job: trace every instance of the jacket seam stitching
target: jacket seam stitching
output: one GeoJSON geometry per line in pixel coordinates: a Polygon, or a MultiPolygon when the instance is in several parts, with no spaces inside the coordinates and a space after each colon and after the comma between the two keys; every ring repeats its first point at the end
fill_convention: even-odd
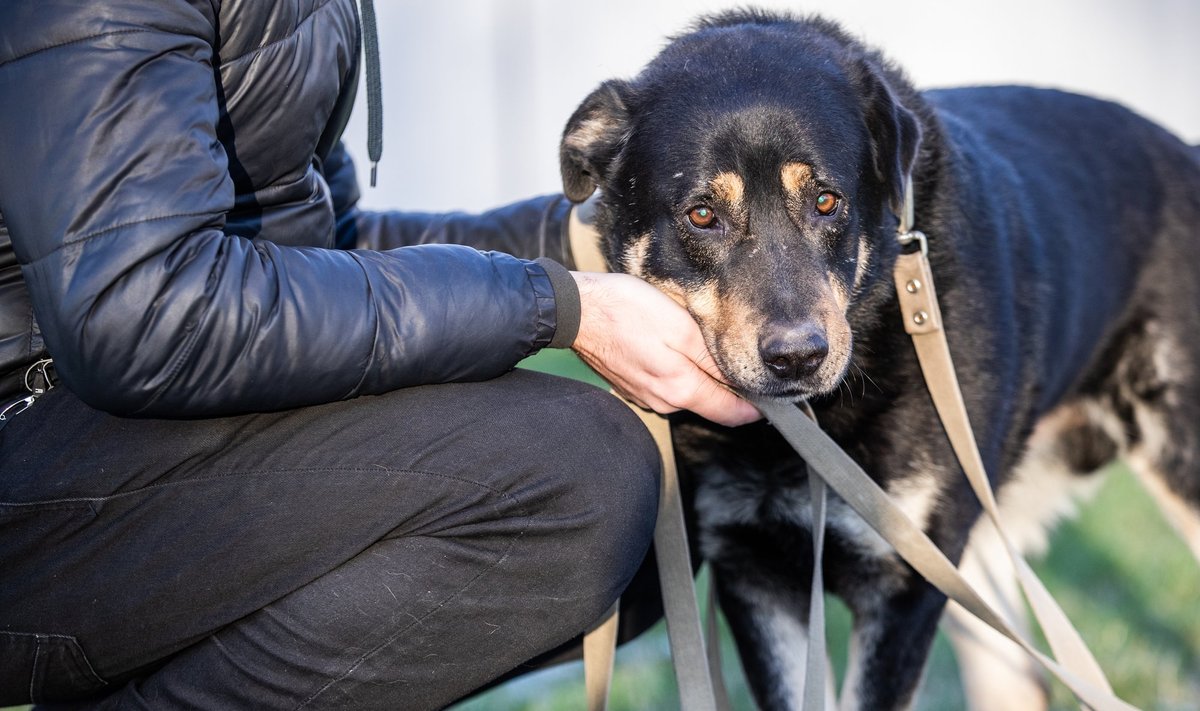
{"type": "Polygon", "coordinates": [[[374,326],[372,338],[362,371],[352,391],[346,395],[347,399],[356,393],[360,394],[371,370],[371,365],[375,360],[375,356],[378,351],[382,318],[380,309],[375,300],[375,291],[371,276],[361,258],[350,251],[349,254],[363,272],[368,294],[368,300],[374,313],[374,326]]]}
{"type": "Polygon", "coordinates": [[[196,212],[176,213],[167,215],[151,217],[133,220],[121,223],[90,232],[80,237],[68,240],[32,260],[31,264],[45,258],[67,247],[86,242],[114,231],[133,226],[152,222],[187,217],[211,216],[215,213],[208,211],[198,211],[196,212]]]}
{"type": "MultiPolygon", "coordinates": [[[[0,68],[40,53],[95,39],[123,35],[154,32],[160,30],[142,29],[126,29],[97,33],[67,40],[35,49],[0,62],[0,68]]],[[[182,35],[195,36],[193,33],[182,30],[164,28],[160,31],[175,33],[182,35]]]]}
{"type": "Polygon", "coordinates": [[[316,15],[332,5],[333,0],[326,0],[320,6],[315,8],[286,35],[266,44],[249,49],[233,58],[221,61],[219,67],[224,68],[267,50],[282,43],[292,41],[304,26],[314,21],[316,15]]]}

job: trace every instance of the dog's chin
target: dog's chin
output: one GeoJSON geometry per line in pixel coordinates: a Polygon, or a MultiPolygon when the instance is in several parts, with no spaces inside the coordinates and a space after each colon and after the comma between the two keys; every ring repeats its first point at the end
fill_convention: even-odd
{"type": "Polygon", "coordinates": [[[745,382],[733,381],[735,389],[744,397],[750,400],[762,400],[786,403],[795,403],[829,394],[837,389],[844,375],[845,368],[838,368],[834,375],[823,377],[819,372],[815,377],[791,381],[783,381],[764,373],[753,382],[745,382]]]}
{"type": "Polygon", "coordinates": [[[798,403],[805,400],[827,394],[836,388],[836,383],[830,387],[820,387],[819,385],[796,382],[782,382],[778,383],[757,384],[748,387],[742,386],[735,387],[742,396],[750,400],[764,400],[785,403],[798,403]]]}

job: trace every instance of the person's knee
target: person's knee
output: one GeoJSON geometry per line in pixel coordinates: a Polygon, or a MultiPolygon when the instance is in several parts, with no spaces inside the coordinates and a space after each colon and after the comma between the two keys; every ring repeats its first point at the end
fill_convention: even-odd
{"type": "Polygon", "coordinates": [[[658,506],[661,464],[658,449],[641,421],[628,407],[609,394],[595,389],[572,398],[576,412],[559,414],[544,445],[550,458],[560,466],[559,488],[544,513],[561,528],[558,533],[569,545],[572,560],[565,562],[572,571],[572,584],[592,593],[600,612],[615,600],[634,575],[652,541],[658,506]]]}

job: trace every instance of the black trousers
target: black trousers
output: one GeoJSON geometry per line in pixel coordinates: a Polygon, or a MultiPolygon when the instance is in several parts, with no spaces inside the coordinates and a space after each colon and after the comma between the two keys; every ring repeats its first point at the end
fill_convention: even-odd
{"type": "Polygon", "coordinates": [[[651,540],[658,495],[658,459],[653,443],[636,418],[611,396],[586,384],[518,370],[493,382],[422,387],[289,412],[188,421],[122,419],[90,409],[63,388],[54,389],[0,432],[0,704],[83,700],[85,708],[286,708],[421,709],[442,707],[579,635],[617,598],[640,566],[651,540]]]}

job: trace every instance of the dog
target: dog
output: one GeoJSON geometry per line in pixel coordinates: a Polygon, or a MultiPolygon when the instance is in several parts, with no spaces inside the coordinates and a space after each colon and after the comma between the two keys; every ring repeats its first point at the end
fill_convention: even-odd
{"type": "MultiPolygon", "coordinates": [[[[632,80],[607,80],[585,99],[569,120],[559,146],[564,192],[574,202],[592,200],[608,266],[644,278],[684,305],[699,324],[715,363],[734,389],[751,397],[810,403],[820,424],[893,498],[982,592],[1019,622],[1017,591],[968,487],[944,434],[902,324],[891,274],[898,253],[897,216],[911,175],[917,228],[925,233],[951,349],[982,454],[1011,534],[1029,552],[1043,546],[1046,529],[1111,459],[1125,457],[1200,557],[1200,154],[1165,131],[1116,104],[1047,89],[996,87],[917,92],[896,65],[824,19],[742,10],[706,17],[672,41],[632,80]]],[[[728,429],[685,414],[673,418],[681,475],[692,484],[699,552],[713,565],[721,607],[731,626],[754,697],[764,710],[800,707],[812,562],[809,496],[804,463],[767,423],[728,429]]],[[[842,709],[904,709],[912,704],[946,601],[837,497],[830,497],[824,572],[827,589],[843,599],[854,616],[851,658],[842,692],[842,709]]],[[[1045,708],[1046,692],[1030,662],[1010,643],[980,645],[976,624],[951,605],[949,626],[974,708],[1045,708]]]]}

